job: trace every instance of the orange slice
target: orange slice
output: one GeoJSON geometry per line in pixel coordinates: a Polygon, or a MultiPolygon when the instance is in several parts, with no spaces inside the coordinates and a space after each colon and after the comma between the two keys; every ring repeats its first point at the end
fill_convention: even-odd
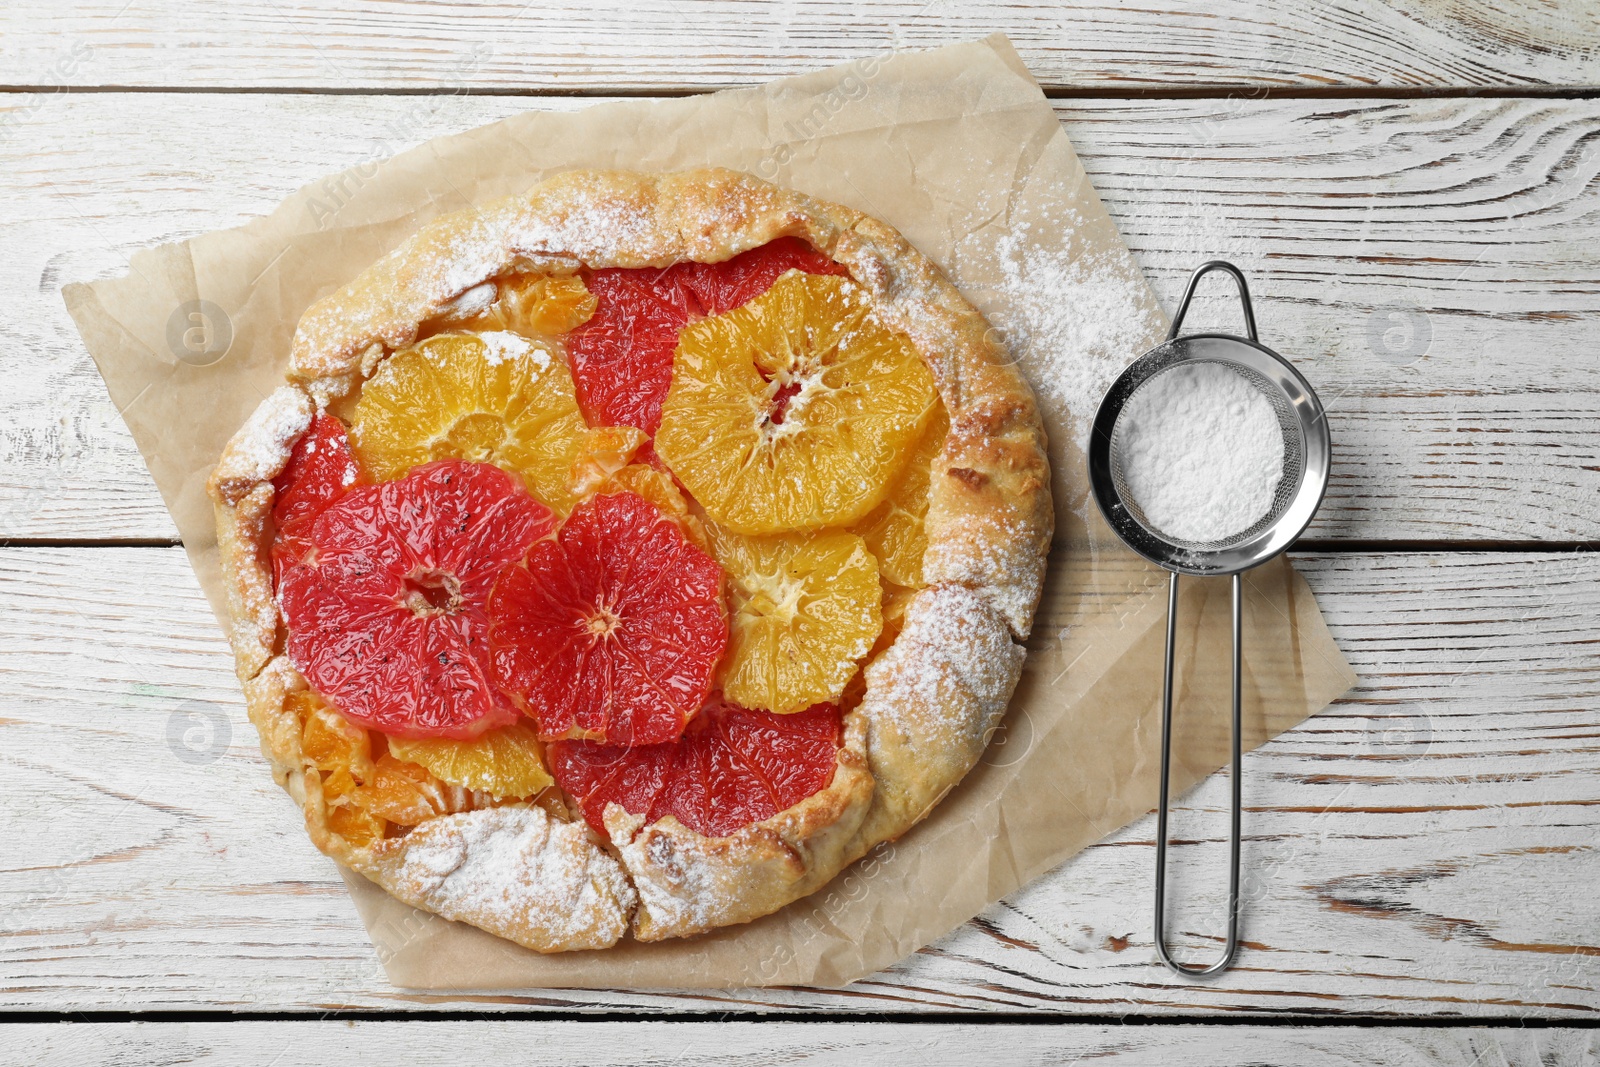
{"type": "Polygon", "coordinates": [[[942,450],[949,432],[949,419],[942,404],[936,401],[934,417],[912,454],[910,460],[885,499],[854,528],[877,558],[883,575],[891,582],[914,589],[923,585],[923,559],[928,545],[925,528],[932,463],[942,450]]]}
{"type": "Polygon", "coordinates": [[[300,691],[288,695],[284,704],[302,723],[302,757],[319,772],[328,828],[357,847],[364,847],[385,837],[385,821],[372,814],[362,803],[362,785],[375,777],[376,769],[371,753],[370,737],[367,731],[345,719],[312,691],[300,691]]]}
{"type": "Polygon", "coordinates": [[[708,530],[714,554],[728,575],[730,644],[721,669],[721,687],[729,700],[743,707],[790,714],[820,703],[837,701],[882,629],[881,590],[876,561],[859,536],[840,531],[749,538],[715,527],[708,530]]]}
{"type": "Polygon", "coordinates": [[[564,335],[587,322],[594,313],[597,303],[581,277],[527,274],[502,277],[496,280],[496,301],[483,313],[461,324],[462,328],[477,331],[509,330],[526,335],[552,337],[564,335]]]}
{"type": "Polygon", "coordinates": [[[568,478],[568,490],[573,499],[582,499],[591,495],[631,463],[635,455],[648,440],[648,436],[640,429],[626,425],[596,427],[587,431],[581,449],[570,470],[568,478]]]}
{"type": "Polygon", "coordinates": [[[360,802],[373,816],[404,826],[414,826],[435,817],[492,806],[490,799],[465,788],[442,781],[421,766],[401,760],[391,754],[384,754],[376,761],[373,781],[360,791],[360,802]]]}
{"type": "Polygon", "coordinates": [[[350,430],[351,443],[363,469],[377,480],[392,480],[425,463],[443,458],[492,463],[521,477],[532,495],[562,515],[573,503],[567,488],[568,474],[584,443],[586,426],[576,404],[571,377],[561,353],[511,332],[440,334],[390,356],[363,387],[350,430]]]}
{"type": "Polygon", "coordinates": [[[389,738],[389,752],[398,759],[420,766],[445,783],[488,793],[498,798],[524,798],[533,796],[550,786],[553,780],[546,770],[540,744],[532,730],[520,723],[490,731],[475,740],[465,742],[442,739],[413,739],[389,738]]]}
{"type": "Polygon", "coordinates": [[[908,340],[878,320],[863,289],[841,277],[790,272],[777,280],[767,292],[738,309],[692,323],[681,333],[654,449],[715,522],[739,533],[757,535],[853,523],[882,501],[932,415],[935,394],[932,376],[908,340]]]}

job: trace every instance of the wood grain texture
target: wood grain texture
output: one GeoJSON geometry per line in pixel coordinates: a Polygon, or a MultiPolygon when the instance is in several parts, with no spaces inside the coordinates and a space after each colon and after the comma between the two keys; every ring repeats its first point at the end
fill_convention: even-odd
{"type": "MultiPolygon", "coordinates": [[[[1336,454],[1331,489],[1311,536],[1361,539],[1593,539],[1600,536],[1600,364],[1591,341],[1600,313],[1593,249],[1600,237],[1600,100],[1263,101],[1063,101],[1058,109],[1096,184],[1166,305],[1173,307],[1189,268],[1210,255],[1230,256],[1251,274],[1263,339],[1297,360],[1317,384],[1330,410],[1336,454]]],[[[131,249],[240,223],[268,211],[297,186],[442,133],[458,131],[525,109],[531,102],[516,98],[94,94],[49,96],[32,105],[0,95],[10,123],[0,127],[0,221],[9,250],[0,260],[0,291],[14,312],[0,318],[0,350],[13,372],[0,402],[0,537],[174,537],[170,522],[60,303],[63,282],[122,272],[131,249]]],[[[1225,293],[1197,305],[1195,327],[1237,322],[1225,293]]],[[[539,100],[536,106],[577,107],[577,101],[539,100]]]]}
{"type": "MultiPolygon", "coordinates": [[[[1246,758],[1245,949],[1235,970],[1212,984],[1184,984],[1158,967],[1149,942],[1153,819],[1140,820],[995,906],[954,934],[873,978],[839,991],[418,993],[389,988],[331,864],[310,847],[293,806],[271,782],[244,717],[227,654],[179,549],[0,549],[0,643],[5,686],[0,716],[0,1008],[50,1010],[402,1008],[432,1006],[708,1011],[824,1009],[841,1012],[1008,1011],[1113,1015],[1289,1014],[1590,1018],[1600,1011],[1600,849],[1600,738],[1595,709],[1600,703],[1600,556],[1577,554],[1338,554],[1300,557],[1341,646],[1364,680],[1344,701],[1246,758]]],[[[1212,952],[1221,922],[1225,780],[1212,778],[1186,798],[1176,824],[1175,922],[1185,952],[1212,952]]],[[[1006,742],[1026,743],[1027,723],[1011,723],[1006,742]]]]}
{"type": "Polygon", "coordinates": [[[314,1048],[318,1059],[380,1063],[432,1063],[448,1050],[467,1048],[479,1062],[606,1067],[635,1064],[767,1065],[921,1067],[931,1062],[1003,1064],[1012,1067],[1090,1062],[1125,1066],[1181,1062],[1189,1067],[1233,1067],[1238,1064],[1294,1063],[1308,1067],[1346,1067],[1351,1064],[1405,1064],[1409,1067],[1468,1067],[1479,1062],[1505,1067],[1586,1067],[1600,1051],[1595,1032],[1572,1029],[1465,1028],[1461,1029],[1154,1025],[1123,1027],[1023,1024],[1000,1028],[948,1023],[792,1023],[781,1026],[746,1022],[564,1022],[477,1020],[444,1022],[269,1022],[19,1025],[0,1029],[0,1056],[10,1052],[40,1067],[131,1067],[174,1062],[200,1066],[297,1061],[314,1048]]]}
{"type": "Polygon", "coordinates": [[[1107,5],[1088,0],[1047,4],[981,0],[885,0],[766,3],[732,0],[688,4],[673,0],[602,0],[594,2],[512,0],[462,7],[423,0],[351,0],[309,6],[261,0],[207,7],[202,16],[177,0],[95,0],[66,11],[46,0],[23,0],[0,9],[0,67],[11,85],[392,88],[478,87],[514,91],[661,91],[727,86],[810,70],[894,47],[933,47],[1005,30],[1040,81],[1052,88],[1133,90],[1211,87],[1482,87],[1600,84],[1600,21],[1591,5],[1530,0],[1346,0],[1304,5],[1266,5],[1250,0],[1167,0],[1143,5],[1107,5]]]}

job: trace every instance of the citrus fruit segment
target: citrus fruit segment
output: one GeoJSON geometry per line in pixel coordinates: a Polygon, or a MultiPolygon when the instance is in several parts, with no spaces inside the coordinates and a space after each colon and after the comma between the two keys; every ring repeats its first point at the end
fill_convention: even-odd
{"type": "Polygon", "coordinates": [[[541,738],[586,737],[621,744],[651,744],[675,739],[704,700],[729,635],[722,600],[722,571],[715,561],[688,541],[679,527],[639,495],[624,492],[597,496],[576,507],[556,538],[533,544],[524,565],[508,569],[499,581],[489,602],[491,654],[496,680],[536,720],[541,738]]]}
{"type": "Polygon", "coordinates": [[[385,822],[362,806],[361,786],[375,775],[368,732],[347,721],[313,693],[301,690],[285,697],[285,706],[301,723],[301,756],[319,771],[328,829],[344,838],[356,847],[364,847],[385,837],[385,822]]]}
{"type": "Polygon", "coordinates": [[[841,737],[840,711],[831,704],[821,704],[791,715],[779,716],[738,707],[714,696],[676,743],[628,747],[573,741],[553,742],[549,751],[552,772],[563,789],[577,801],[588,823],[603,835],[605,806],[613,802],[652,823],[671,814],[692,831],[719,838],[788,809],[831,784],[841,737]]]}
{"type": "Polygon", "coordinates": [[[852,523],[881,502],[931,415],[935,396],[932,376],[908,340],[878,321],[863,290],[841,278],[790,273],[742,308],[694,323],[682,332],[654,448],[715,522],[742,533],[762,534],[852,523]]]}
{"type": "Polygon", "coordinates": [[[496,301],[481,314],[459,324],[461,328],[476,331],[508,330],[525,335],[551,337],[564,335],[587,321],[595,311],[596,301],[580,277],[525,274],[508,276],[496,279],[496,301]]]}
{"type": "Polygon", "coordinates": [[[591,422],[600,425],[632,425],[654,435],[673,373],[673,353],[683,327],[696,318],[722,313],[744,304],[766,290],[788,270],[844,275],[844,268],[799,239],[786,236],[717,264],[681,263],[665,268],[616,268],[594,271],[588,282],[597,302],[593,316],[569,337],[569,352],[579,403],[591,422]]]}
{"type": "Polygon", "coordinates": [[[721,671],[721,686],[729,700],[746,707],[780,713],[796,712],[817,703],[837,700],[882,629],[881,590],[876,562],[860,537],[841,531],[753,538],[711,527],[709,534],[714,554],[727,572],[730,615],[730,646],[721,671]]]}
{"type": "Polygon", "coordinates": [[[310,529],[311,552],[285,570],[278,595],[288,624],[288,655],[313,688],[353,722],[396,736],[469,738],[514,720],[516,713],[489,682],[486,603],[496,578],[556,525],[553,516],[510,476],[494,466],[451,460],[426,465],[395,481],[355,488],[316,517],[310,529]]]}
{"type": "Polygon", "coordinates": [[[486,792],[498,798],[527,798],[551,786],[552,780],[545,767],[541,746],[531,729],[519,723],[489,731],[471,741],[457,741],[445,739],[389,739],[389,751],[396,758],[421,767],[448,784],[486,792]]]}
{"type": "Polygon", "coordinates": [[[414,826],[435,817],[492,806],[488,798],[479,796],[468,789],[442,781],[423,767],[400,759],[390,753],[378,757],[371,782],[359,791],[360,804],[373,816],[404,826],[414,826]]]}
{"type": "Polygon", "coordinates": [[[942,450],[949,432],[949,420],[942,403],[935,401],[935,416],[913,451],[907,464],[884,500],[855,527],[877,559],[883,575],[898,585],[915,588],[923,585],[923,559],[928,545],[925,527],[932,463],[942,450]]]}
{"type": "Polygon", "coordinates": [[[587,432],[580,452],[569,473],[568,492],[575,499],[581,499],[591,495],[630,463],[635,455],[648,439],[642,431],[630,425],[596,427],[587,432]]]}
{"type": "Polygon", "coordinates": [[[440,334],[390,356],[363,386],[351,428],[352,444],[363,467],[377,480],[391,480],[422,464],[445,458],[491,463],[521,476],[532,495],[561,514],[570,508],[566,477],[582,446],[586,426],[576,404],[570,372],[557,352],[510,332],[440,334]]]}
{"type": "Polygon", "coordinates": [[[677,267],[665,270],[613,268],[594,272],[588,283],[598,302],[594,316],[568,337],[568,354],[579,404],[591,423],[607,426],[630,425],[652,434],[659,424],[662,403],[671,380],[674,350],[680,331],[689,319],[690,310],[679,284],[682,272],[677,267]]]}
{"type": "Polygon", "coordinates": [[[273,519],[277,534],[272,553],[275,589],[284,567],[302,557],[308,547],[309,521],[349,489],[365,480],[351,452],[345,426],[336,418],[324,413],[316,416],[305,434],[297,441],[283,470],[274,481],[273,519]]]}
{"type": "Polygon", "coordinates": [[[700,264],[685,282],[696,297],[703,315],[720,314],[741,306],[767,291],[779,277],[793,269],[810,274],[847,276],[846,269],[817,250],[799,237],[783,237],[735,256],[721,264],[700,264]]]}
{"type": "Polygon", "coordinates": [[[309,428],[296,443],[285,467],[274,481],[273,520],[280,529],[294,521],[314,516],[352,487],[364,480],[352,454],[345,426],[339,419],[322,412],[314,417],[309,428]]]}

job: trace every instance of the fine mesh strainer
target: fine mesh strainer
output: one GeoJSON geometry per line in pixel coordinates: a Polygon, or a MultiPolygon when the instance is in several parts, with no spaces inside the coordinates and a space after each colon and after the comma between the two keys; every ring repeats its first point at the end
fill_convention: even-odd
{"type": "Polygon", "coordinates": [[[1092,491],[1099,510],[1118,537],[1133,550],[1170,573],[1162,697],[1162,725],[1156,866],[1154,941],[1161,961],[1181,976],[1206,977],[1230,966],[1238,947],[1241,821],[1241,686],[1242,572],[1272,559],[1287,548],[1310,523],[1325,493],[1331,448],[1324,411],[1312,387],[1288,361],[1259,343],[1247,283],[1242,273],[1228,262],[1210,261],[1197,268],[1190,279],[1166,341],[1133,362],[1109,389],[1095,416],[1088,457],[1092,491]],[[1223,956],[1205,968],[1173,960],[1165,938],[1165,897],[1176,616],[1179,576],[1232,576],[1232,686],[1230,878],[1227,933],[1223,956]],[[1195,542],[1169,536],[1152,525],[1130,493],[1124,478],[1120,415],[1137,391],[1166,371],[1199,363],[1220,363],[1239,374],[1266,397],[1277,416],[1285,445],[1282,477],[1269,511],[1250,527],[1217,541],[1195,542]],[[1236,279],[1249,338],[1217,333],[1177,336],[1200,278],[1217,269],[1236,279]]]}

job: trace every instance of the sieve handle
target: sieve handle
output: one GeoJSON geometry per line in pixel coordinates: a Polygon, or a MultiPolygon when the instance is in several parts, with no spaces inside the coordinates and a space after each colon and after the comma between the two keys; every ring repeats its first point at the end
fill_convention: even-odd
{"type": "Polygon", "coordinates": [[[1245,276],[1238,268],[1226,261],[1214,260],[1203,264],[1195,270],[1191,276],[1167,337],[1168,342],[1177,338],[1200,279],[1211,271],[1222,271],[1231,275],[1236,281],[1248,334],[1250,341],[1258,340],[1253,308],[1245,276]]]}
{"type": "Polygon", "coordinates": [[[1169,798],[1173,710],[1174,661],[1179,574],[1171,571],[1170,578],[1162,696],[1162,718],[1154,915],[1154,942],[1160,958],[1175,974],[1196,978],[1207,977],[1225,970],[1232,962],[1238,951],[1242,797],[1241,778],[1241,695],[1242,575],[1232,575],[1231,604],[1232,639],[1231,818],[1227,935],[1223,954],[1216,962],[1204,967],[1175,962],[1166,943],[1165,912],[1169,798]]]}

